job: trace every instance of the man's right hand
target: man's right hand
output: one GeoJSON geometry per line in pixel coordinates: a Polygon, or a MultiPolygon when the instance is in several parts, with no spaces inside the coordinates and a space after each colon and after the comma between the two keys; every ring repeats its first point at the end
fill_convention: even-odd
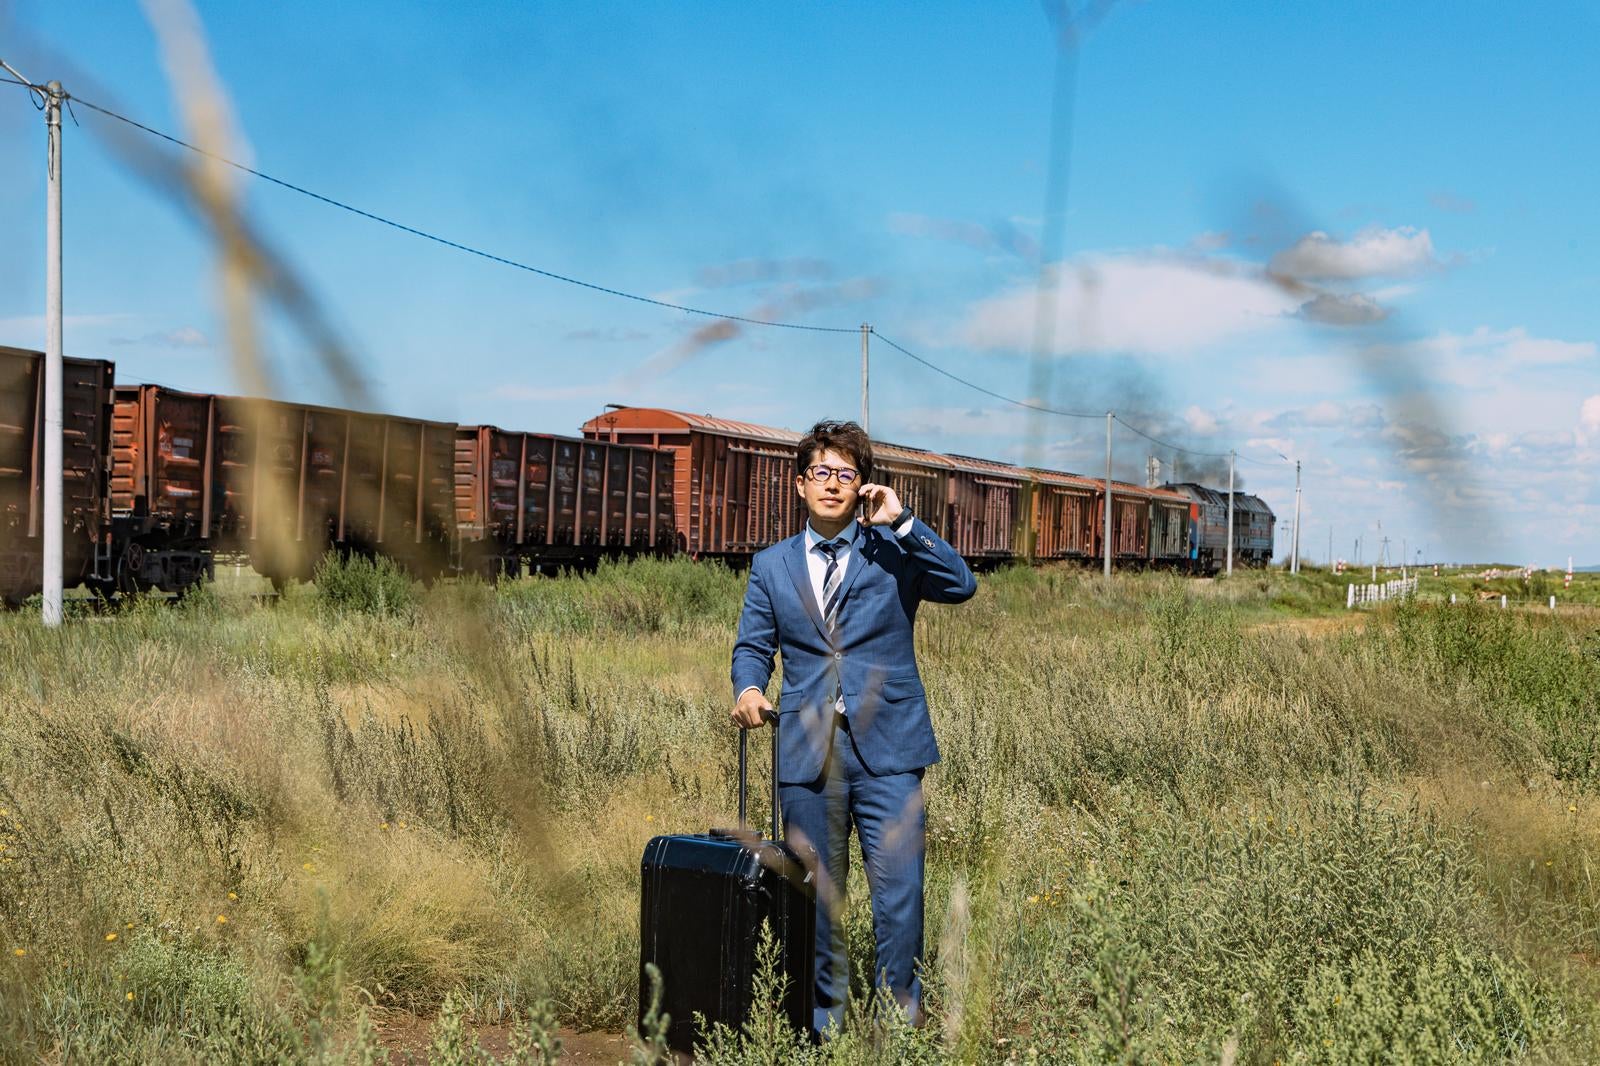
{"type": "Polygon", "coordinates": [[[762,725],[773,716],[773,706],[759,689],[750,688],[741,693],[730,716],[734,724],[743,729],[755,728],[762,725]]]}

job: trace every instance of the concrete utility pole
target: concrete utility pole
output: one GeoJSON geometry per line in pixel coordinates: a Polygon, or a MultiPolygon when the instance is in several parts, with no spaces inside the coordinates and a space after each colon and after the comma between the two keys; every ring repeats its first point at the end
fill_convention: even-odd
{"type": "Polygon", "coordinates": [[[42,620],[46,626],[60,626],[63,613],[63,560],[64,518],[63,495],[63,300],[62,277],[62,151],[61,107],[63,94],[59,81],[52,81],[46,87],[49,173],[47,201],[47,282],[43,497],[43,579],[42,620]]]}
{"type": "Polygon", "coordinates": [[[1301,460],[1296,460],[1295,514],[1291,552],[1291,572],[1296,574],[1300,572],[1299,559],[1299,550],[1301,519],[1301,460]]]}
{"type": "Polygon", "coordinates": [[[1104,575],[1109,578],[1112,572],[1112,489],[1111,485],[1112,471],[1112,444],[1113,412],[1108,411],[1106,418],[1106,465],[1105,488],[1104,541],[1104,575]]]}
{"type": "Polygon", "coordinates": [[[44,384],[42,494],[42,623],[48,627],[59,626],[62,620],[64,524],[63,489],[63,318],[62,279],[62,166],[61,107],[65,96],[59,81],[51,81],[41,90],[2,60],[0,66],[43,99],[47,128],[46,325],[46,354],[43,368],[44,384]]]}
{"type": "Polygon", "coordinates": [[[1230,451],[1229,456],[1230,461],[1229,470],[1226,560],[1226,573],[1231,576],[1233,571],[1234,549],[1234,525],[1235,465],[1236,455],[1235,451],[1230,451]]]}
{"type": "Polygon", "coordinates": [[[862,323],[861,328],[861,423],[862,429],[870,434],[869,383],[869,338],[871,331],[870,324],[862,323]]]}

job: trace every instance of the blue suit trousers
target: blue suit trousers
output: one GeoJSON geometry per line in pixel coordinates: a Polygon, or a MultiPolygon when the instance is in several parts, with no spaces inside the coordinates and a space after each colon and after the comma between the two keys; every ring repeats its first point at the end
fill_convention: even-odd
{"type": "Polygon", "coordinates": [[[925,818],[922,787],[923,769],[875,775],[862,760],[845,716],[837,715],[830,748],[821,776],[809,783],[781,785],[780,796],[786,837],[797,844],[810,843],[816,850],[820,867],[817,888],[815,1028],[821,1034],[832,1021],[842,1027],[850,980],[843,925],[845,888],[849,869],[849,838],[852,827],[858,833],[871,895],[876,952],[874,985],[888,988],[914,1024],[920,1013],[921,983],[916,971],[924,951],[924,902],[925,818]]]}

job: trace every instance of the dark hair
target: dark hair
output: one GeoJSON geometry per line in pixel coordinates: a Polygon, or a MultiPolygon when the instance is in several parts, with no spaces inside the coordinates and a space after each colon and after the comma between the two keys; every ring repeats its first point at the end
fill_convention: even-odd
{"type": "Polygon", "coordinates": [[[872,445],[866,431],[854,421],[823,420],[816,423],[796,446],[796,473],[803,477],[807,467],[813,464],[813,458],[829,450],[850,456],[863,480],[871,481],[873,464],[872,445]]]}

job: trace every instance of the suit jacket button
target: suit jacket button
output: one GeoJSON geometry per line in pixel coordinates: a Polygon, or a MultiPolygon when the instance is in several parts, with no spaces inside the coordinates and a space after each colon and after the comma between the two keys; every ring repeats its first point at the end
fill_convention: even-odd
{"type": "Polygon", "coordinates": [[[835,653],[835,660],[842,660],[842,653],[835,653]]]}

